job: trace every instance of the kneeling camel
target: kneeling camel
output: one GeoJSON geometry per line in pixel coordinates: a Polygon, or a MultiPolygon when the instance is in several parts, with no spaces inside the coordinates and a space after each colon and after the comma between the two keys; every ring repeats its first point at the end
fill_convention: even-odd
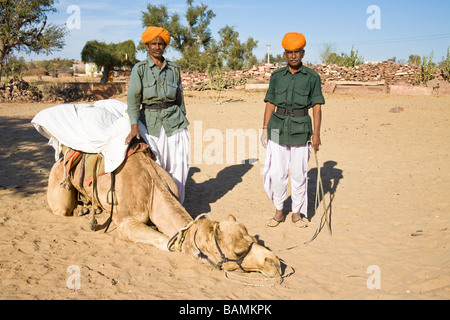
{"type": "MultiPolygon", "coordinates": [[[[116,204],[113,208],[112,220],[116,226],[121,239],[139,243],[151,244],[163,250],[179,251],[208,262],[220,269],[231,271],[239,269],[249,272],[253,271],[262,273],[268,277],[281,277],[280,260],[268,249],[258,244],[255,238],[249,235],[247,229],[232,216],[225,221],[217,222],[207,218],[193,219],[179,202],[177,187],[168,173],[143,152],[137,152],[128,157],[114,172],[114,184],[116,204]]],[[[96,177],[96,189],[83,186],[83,179],[78,179],[83,169],[79,163],[67,173],[63,159],[59,159],[53,166],[50,173],[47,196],[50,208],[55,215],[71,216],[76,206],[76,191],[106,211],[110,211],[110,206],[107,202],[111,187],[111,176],[108,174],[96,177]],[[63,188],[60,183],[65,179],[68,184],[63,188]]]]}

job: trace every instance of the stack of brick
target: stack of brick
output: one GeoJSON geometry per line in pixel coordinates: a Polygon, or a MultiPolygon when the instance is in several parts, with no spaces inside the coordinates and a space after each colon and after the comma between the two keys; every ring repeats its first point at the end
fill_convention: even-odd
{"type": "MultiPolygon", "coordinates": [[[[349,81],[369,82],[370,81],[385,81],[388,85],[402,83],[413,85],[417,84],[417,76],[420,72],[420,66],[413,65],[397,64],[391,61],[387,61],[379,63],[368,63],[351,68],[345,67],[340,67],[336,65],[315,65],[309,66],[320,74],[324,82],[349,81]]],[[[440,73],[438,70],[435,77],[440,77],[440,73]]]]}
{"type": "Polygon", "coordinates": [[[268,82],[273,71],[279,68],[279,67],[272,64],[261,63],[258,65],[246,70],[235,71],[215,73],[210,77],[207,73],[182,73],[182,85],[185,90],[194,90],[199,91],[203,90],[239,88],[244,86],[249,81],[253,81],[268,82]]]}
{"type": "MultiPolygon", "coordinates": [[[[323,83],[351,81],[356,82],[382,82],[389,86],[401,84],[414,85],[418,85],[418,75],[421,71],[420,66],[403,64],[398,64],[391,61],[376,63],[368,63],[354,67],[340,67],[336,65],[310,65],[308,66],[320,74],[323,83]]],[[[281,67],[271,64],[261,63],[257,66],[254,66],[248,70],[227,72],[222,72],[220,76],[214,75],[210,84],[208,73],[186,73],[182,75],[183,87],[187,90],[207,90],[220,88],[224,89],[233,88],[241,88],[247,83],[251,82],[256,83],[268,83],[272,72],[281,67]],[[226,84],[220,85],[216,85],[219,80],[226,84]]],[[[441,70],[437,69],[433,77],[439,80],[444,80],[441,70]]]]}
{"type": "Polygon", "coordinates": [[[22,79],[15,77],[5,83],[0,82],[0,101],[4,102],[9,101],[41,101],[43,96],[42,92],[35,86],[30,84],[22,79]]]}

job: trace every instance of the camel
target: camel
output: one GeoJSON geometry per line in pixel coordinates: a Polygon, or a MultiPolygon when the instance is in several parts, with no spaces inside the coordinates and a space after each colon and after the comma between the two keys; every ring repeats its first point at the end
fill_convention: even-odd
{"type": "MultiPolygon", "coordinates": [[[[112,222],[116,225],[119,237],[124,240],[152,245],[162,250],[177,251],[211,264],[216,268],[228,271],[241,270],[247,272],[260,272],[267,277],[276,278],[281,276],[280,260],[273,252],[258,243],[255,237],[249,235],[246,227],[230,215],[227,220],[219,222],[203,216],[194,220],[178,200],[178,190],[172,178],[150,157],[143,152],[136,152],[130,156],[114,171],[115,187],[114,197],[117,203],[113,208],[112,222]]],[[[111,210],[107,200],[111,195],[111,174],[97,176],[95,189],[83,185],[83,180],[79,178],[82,165],[78,164],[65,176],[63,159],[59,159],[52,167],[49,178],[47,196],[48,203],[52,212],[57,215],[68,216],[73,214],[76,207],[76,191],[107,212],[111,210]],[[68,183],[65,187],[60,184],[65,178],[68,183]]]]}

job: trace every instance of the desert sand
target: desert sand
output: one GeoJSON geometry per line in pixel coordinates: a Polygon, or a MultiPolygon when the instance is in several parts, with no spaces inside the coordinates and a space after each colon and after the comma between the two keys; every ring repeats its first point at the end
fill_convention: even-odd
{"type": "MultiPolygon", "coordinates": [[[[261,174],[264,162],[264,153],[257,137],[252,136],[261,126],[264,109],[264,92],[227,91],[220,96],[221,104],[215,104],[218,92],[185,92],[191,136],[191,173],[187,186],[185,207],[193,217],[206,212],[213,220],[223,220],[231,213],[261,242],[277,254],[288,265],[283,283],[250,280],[258,285],[248,286],[249,280],[229,277],[209,265],[178,253],[164,252],[147,245],[130,243],[118,239],[114,224],[107,233],[89,230],[89,217],[58,217],[50,212],[46,199],[47,178],[54,161],[54,150],[29,122],[39,111],[56,104],[0,103],[0,299],[144,299],[229,300],[382,299],[437,299],[446,300],[450,298],[450,96],[408,96],[335,94],[326,96],[326,104],[323,108],[322,139],[319,161],[325,194],[323,201],[330,208],[332,236],[325,227],[313,242],[304,244],[315,232],[318,220],[323,213],[322,202],[314,213],[314,199],[317,177],[317,167],[313,154],[309,164],[310,221],[308,229],[298,229],[289,218],[277,228],[266,228],[265,224],[275,211],[263,188],[261,174]],[[248,134],[256,153],[247,145],[245,154],[240,154],[226,133],[239,130],[248,134]],[[232,159],[226,151],[227,144],[236,156],[232,159]],[[71,282],[77,269],[80,283],[71,282]],[[223,155],[214,153],[222,145],[223,155]]],[[[100,223],[107,219],[107,213],[99,215],[100,223]]],[[[261,279],[253,273],[246,276],[261,279]]],[[[289,197],[285,206],[289,212],[289,197]]]]}

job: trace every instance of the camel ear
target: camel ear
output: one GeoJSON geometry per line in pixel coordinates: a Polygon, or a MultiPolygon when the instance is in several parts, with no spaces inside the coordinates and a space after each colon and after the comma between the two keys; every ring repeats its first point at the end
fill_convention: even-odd
{"type": "Polygon", "coordinates": [[[230,221],[236,221],[236,218],[232,215],[230,213],[227,220],[230,221]]]}

